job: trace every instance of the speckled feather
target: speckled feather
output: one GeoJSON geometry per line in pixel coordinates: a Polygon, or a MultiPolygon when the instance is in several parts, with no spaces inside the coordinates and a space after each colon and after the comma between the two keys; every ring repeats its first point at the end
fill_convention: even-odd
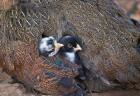
{"type": "MultiPolygon", "coordinates": [[[[17,59],[13,59],[11,65],[5,64],[3,67],[8,73],[15,77],[26,85],[36,89],[37,90],[43,93],[50,94],[58,95],[62,95],[76,92],[78,89],[76,81],[73,79],[79,74],[78,71],[79,65],[75,64],[72,64],[68,61],[60,57],[56,56],[47,58],[41,57],[38,56],[35,51],[38,51],[33,47],[35,47],[34,45],[26,44],[22,42],[14,42],[15,45],[14,45],[16,49],[12,51],[7,51],[8,57],[5,58],[9,58],[10,58],[14,56],[17,59]],[[65,88],[65,83],[68,81],[71,81],[71,86],[67,88],[65,88]],[[66,78],[66,81],[66,82],[60,81],[64,79],[62,78],[66,78]],[[13,69],[9,69],[10,67],[8,66],[13,66],[13,69]],[[64,85],[61,85],[61,83],[64,83],[64,85]],[[29,57],[32,56],[32,58],[29,57]],[[23,48],[24,46],[24,50],[23,48]]],[[[7,59],[3,59],[5,60],[7,59]]],[[[4,62],[6,61],[2,61],[4,62]]]]}

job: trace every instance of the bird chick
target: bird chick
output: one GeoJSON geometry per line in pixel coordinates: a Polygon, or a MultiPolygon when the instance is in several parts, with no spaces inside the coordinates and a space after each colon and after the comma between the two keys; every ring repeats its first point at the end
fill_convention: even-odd
{"type": "Polygon", "coordinates": [[[64,58],[68,60],[72,63],[74,64],[78,64],[81,68],[79,68],[79,73],[80,73],[78,77],[80,78],[78,79],[85,80],[86,79],[85,75],[83,71],[84,66],[82,60],[81,60],[79,55],[78,52],[79,51],[83,50],[82,49],[78,41],[78,38],[74,36],[68,35],[61,37],[58,42],[64,45],[64,46],[60,48],[59,54],[64,57],[64,58]]]}
{"type": "Polygon", "coordinates": [[[57,43],[56,39],[54,37],[50,36],[49,37],[45,37],[40,40],[39,43],[39,51],[40,55],[42,55],[46,57],[50,57],[56,55],[61,47],[63,47],[63,44],[57,43]]]}

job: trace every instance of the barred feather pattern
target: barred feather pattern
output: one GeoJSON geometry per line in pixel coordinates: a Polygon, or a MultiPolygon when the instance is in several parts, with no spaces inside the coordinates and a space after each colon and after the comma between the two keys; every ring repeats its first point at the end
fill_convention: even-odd
{"type": "Polygon", "coordinates": [[[53,57],[49,59],[47,58],[39,57],[37,53],[36,55],[37,48],[36,50],[35,45],[29,45],[19,41],[17,42],[13,42],[16,49],[5,52],[6,51],[1,51],[1,54],[5,57],[4,58],[0,58],[0,60],[2,59],[5,63],[3,66],[6,72],[10,74],[22,82],[27,86],[29,86],[43,93],[50,94],[59,95],[63,95],[63,93],[68,94],[68,93],[72,93],[79,89],[76,88],[77,84],[74,78],[79,75],[78,70],[80,67],[79,65],[75,64],[70,64],[72,63],[66,60],[63,60],[63,58],[57,57],[53,57]],[[65,88],[63,85],[59,84],[59,83],[62,78],[67,78],[71,80],[72,80],[72,84],[70,88],[65,88]],[[61,67],[60,65],[56,65],[56,61],[58,58],[62,61],[61,63],[61,67]],[[67,92],[61,92],[65,90],[67,92]],[[9,55],[5,56],[4,55],[8,54],[9,55]],[[9,60],[9,62],[6,61],[9,60]]]}

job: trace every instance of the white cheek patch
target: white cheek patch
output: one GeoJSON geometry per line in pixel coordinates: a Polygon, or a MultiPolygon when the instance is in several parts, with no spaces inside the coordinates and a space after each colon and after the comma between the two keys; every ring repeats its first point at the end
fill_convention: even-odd
{"type": "Polygon", "coordinates": [[[51,57],[57,54],[60,48],[64,46],[63,44],[57,43],[57,42],[54,37],[50,36],[51,37],[42,38],[40,42],[39,43],[39,50],[41,53],[50,52],[52,52],[47,56],[51,57]],[[49,45],[48,42],[49,40],[53,40],[53,42],[51,41],[53,44],[50,43],[49,45]]]}
{"type": "Polygon", "coordinates": [[[75,62],[75,52],[67,52],[66,55],[67,60],[68,60],[73,63],[75,62]]]}
{"type": "Polygon", "coordinates": [[[43,38],[40,42],[39,46],[39,50],[42,52],[46,51],[50,51],[54,48],[53,47],[52,45],[47,45],[47,41],[51,39],[49,38],[43,38]]]}
{"type": "Polygon", "coordinates": [[[47,56],[51,57],[57,54],[57,52],[55,51],[53,52],[52,52],[47,56]]]}

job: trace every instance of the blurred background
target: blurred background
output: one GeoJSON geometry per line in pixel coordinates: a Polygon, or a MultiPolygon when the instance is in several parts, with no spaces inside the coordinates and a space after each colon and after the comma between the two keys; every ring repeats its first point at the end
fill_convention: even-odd
{"type": "Polygon", "coordinates": [[[136,20],[140,21],[140,0],[114,0],[125,12],[127,15],[136,20]]]}

